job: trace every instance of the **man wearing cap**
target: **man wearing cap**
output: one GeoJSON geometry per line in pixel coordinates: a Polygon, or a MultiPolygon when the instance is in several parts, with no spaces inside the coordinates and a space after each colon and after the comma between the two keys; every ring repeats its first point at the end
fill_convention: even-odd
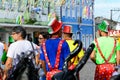
{"type": "Polygon", "coordinates": [[[96,64],[96,68],[94,80],[110,80],[110,78],[115,69],[114,70],[115,65],[119,65],[120,61],[120,51],[119,53],[120,48],[119,44],[117,42],[114,38],[108,36],[109,24],[106,20],[104,20],[101,22],[102,23],[98,25],[98,29],[100,30],[98,30],[100,37],[95,39],[93,42],[95,45],[95,47],[90,57],[92,61],[96,64]]]}
{"type": "MultiPolygon", "coordinates": [[[[42,68],[43,66],[46,75],[46,79],[49,80],[51,80],[47,78],[48,76],[47,77],[48,72],[49,72],[55,69],[61,70],[63,69],[63,65],[66,57],[68,56],[70,52],[69,47],[66,41],[65,41],[61,39],[62,33],[62,22],[57,21],[55,18],[53,19],[52,20],[48,25],[49,27],[48,33],[49,31],[50,37],[50,38],[44,42],[43,43],[41,50],[42,52],[40,54],[40,59],[42,63],[42,68]]],[[[50,74],[49,76],[51,76],[50,74]]]]}

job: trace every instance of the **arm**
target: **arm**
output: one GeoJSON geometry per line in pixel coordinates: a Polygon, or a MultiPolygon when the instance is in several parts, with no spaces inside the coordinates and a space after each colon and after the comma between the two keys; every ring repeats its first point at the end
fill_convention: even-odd
{"type": "Polygon", "coordinates": [[[35,58],[36,65],[40,64],[39,63],[39,60],[40,54],[37,54],[35,58]]]}
{"type": "Polygon", "coordinates": [[[39,59],[39,64],[41,64],[44,71],[45,75],[47,74],[46,67],[45,59],[44,55],[43,50],[44,49],[40,48],[40,52],[39,59]]]}
{"type": "Polygon", "coordinates": [[[45,76],[47,74],[45,61],[41,60],[40,61],[41,65],[42,63],[42,67],[45,73],[45,76]]]}
{"type": "Polygon", "coordinates": [[[90,58],[96,65],[95,53],[96,53],[95,50],[93,50],[90,56],[90,58]]]}
{"type": "Polygon", "coordinates": [[[116,53],[117,59],[116,57],[117,65],[119,65],[120,63],[120,51],[117,51],[117,55],[116,53]]]}
{"type": "Polygon", "coordinates": [[[120,42],[117,42],[116,49],[116,65],[120,65],[120,42]]]}
{"type": "Polygon", "coordinates": [[[13,59],[14,55],[14,51],[16,46],[13,46],[13,44],[11,44],[8,49],[7,53],[7,57],[8,57],[6,61],[4,71],[3,80],[5,80],[6,79],[8,75],[8,71],[12,68],[13,59]]]}
{"type": "Polygon", "coordinates": [[[5,65],[4,71],[3,80],[6,80],[8,73],[8,72],[12,67],[12,58],[8,57],[6,62],[5,65]]]}
{"type": "MultiPolygon", "coordinates": [[[[67,58],[70,53],[70,49],[68,44],[65,40],[64,43],[62,45],[62,50],[61,48],[62,51],[61,52],[64,56],[64,60],[67,58]]],[[[68,68],[71,64],[71,61],[68,62],[68,68]]]]}

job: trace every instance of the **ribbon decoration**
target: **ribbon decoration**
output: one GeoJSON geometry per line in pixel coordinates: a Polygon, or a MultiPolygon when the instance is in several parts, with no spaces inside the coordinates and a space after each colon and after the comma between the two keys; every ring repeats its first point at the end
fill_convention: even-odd
{"type": "Polygon", "coordinates": [[[75,0],[72,0],[72,6],[76,5],[75,4],[75,0]]]}
{"type": "Polygon", "coordinates": [[[48,16],[48,21],[51,21],[51,19],[56,18],[57,18],[56,15],[56,13],[54,11],[53,13],[49,13],[48,16]]]}
{"type": "Polygon", "coordinates": [[[55,7],[56,6],[61,6],[65,4],[66,2],[66,0],[57,0],[55,7]]]}
{"type": "Polygon", "coordinates": [[[66,0],[61,0],[60,3],[62,5],[64,5],[66,2],[66,0]]]}
{"type": "Polygon", "coordinates": [[[20,24],[24,23],[24,19],[23,15],[18,15],[20,16],[17,16],[16,20],[16,24],[20,24]]]}
{"type": "Polygon", "coordinates": [[[84,2],[85,4],[84,0],[82,0],[82,6],[84,6],[84,2]]]}
{"type": "Polygon", "coordinates": [[[83,9],[83,14],[82,14],[85,19],[86,16],[86,11],[87,13],[86,7],[86,5],[83,9]]]}

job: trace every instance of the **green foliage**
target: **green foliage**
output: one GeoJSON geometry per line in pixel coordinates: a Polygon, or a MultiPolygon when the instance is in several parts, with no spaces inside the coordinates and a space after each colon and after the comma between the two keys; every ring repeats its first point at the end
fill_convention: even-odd
{"type": "Polygon", "coordinates": [[[31,18],[24,23],[29,24],[33,24],[38,20],[35,19],[31,19],[31,18]]]}

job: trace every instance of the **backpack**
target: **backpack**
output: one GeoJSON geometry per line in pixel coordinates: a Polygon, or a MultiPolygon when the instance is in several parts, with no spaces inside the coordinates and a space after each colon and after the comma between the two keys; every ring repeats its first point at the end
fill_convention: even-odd
{"type": "Polygon", "coordinates": [[[20,56],[20,60],[17,65],[12,68],[9,72],[9,74],[7,80],[39,80],[38,70],[39,69],[35,68],[35,64],[33,63],[33,59],[28,56],[34,53],[33,52],[32,50],[29,55],[26,56],[23,52],[22,54],[24,55],[21,57],[20,56]]]}

